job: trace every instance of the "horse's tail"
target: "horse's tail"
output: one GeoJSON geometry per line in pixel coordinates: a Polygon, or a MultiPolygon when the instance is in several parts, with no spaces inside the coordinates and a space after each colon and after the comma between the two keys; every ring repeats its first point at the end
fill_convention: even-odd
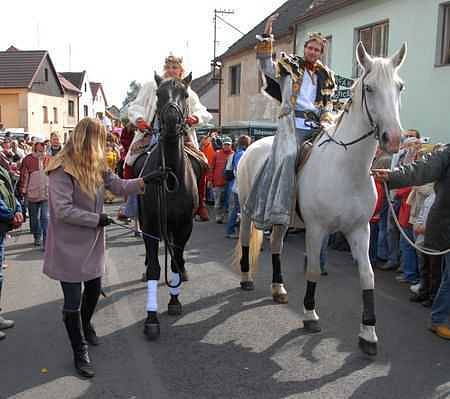
{"type": "MultiPolygon", "coordinates": [[[[249,245],[249,263],[251,275],[254,276],[258,269],[258,263],[262,245],[263,241],[263,232],[255,228],[252,222],[250,230],[249,245]]],[[[241,239],[239,239],[235,247],[233,259],[233,265],[236,270],[241,271],[241,267],[240,263],[242,256],[242,246],[241,239]]]]}
{"type": "Polygon", "coordinates": [[[250,270],[252,275],[254,276],[258,269],[258,264],[262,246],[263,242],[263,231],[258,229],[252,224],[251,229],[249,251],[249,256],[250,270]]]}

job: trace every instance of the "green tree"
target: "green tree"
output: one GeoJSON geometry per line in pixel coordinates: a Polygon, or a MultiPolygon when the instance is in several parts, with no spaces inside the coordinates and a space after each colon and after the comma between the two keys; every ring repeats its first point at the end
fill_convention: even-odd
{"type": "Polygon", "coordinates": [[[140,90],[142,85],[138,82],[136,80],[132,80],[134,81],[130,82],[129,87],[127,91],[127,93],[122,105],[125,106],[127,105],[134,100],[135,100],[140,90]]]}

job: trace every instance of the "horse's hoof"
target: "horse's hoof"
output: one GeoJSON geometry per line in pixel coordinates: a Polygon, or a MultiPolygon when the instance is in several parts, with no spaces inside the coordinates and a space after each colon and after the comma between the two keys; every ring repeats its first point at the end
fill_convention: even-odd
{"type": "Polygon", "coordinates": [[[241,289],[245,291],[253,291],[255,289],[253,281],[241,281],[240,284],[241,289]]]}
{"type": "Polygon", "coordinates": [[[173,300],[171,298],[171,300],[168,305],[168,315],[173,316],[178,316],[182,314],[182,304],[177,300],[179,299],[173,300]]]}
{"type": "Polygon", "coordinates": [[[189,281],[189,276],[187,272],[188,271],[183,271],[181,277],[182,282],[186,282],[189,281]]]}
{"type": "Polygon", "coordinates": [[[358,345],[361,351],[367,355],[370,356],[376,356],[377,354],[377,343],[368,341],[361,337],[359,337],[359,341],[358,345]]]}
{"type": "Polygon", "coordinates": [[[143,273],[141,279],[142,282],[147,282],[147,277],[146,273],[143,273]]]}
{"type": "Polygon", "coordinates": [[[288,294],[283,283],[272,283],[271,290],[272,288],[272,297],[274,301],[275,302],[281,304],[287,304],[288,302],[288,294]]]}
{"type": "Polygon", "coordinates": [[[272,297],[274,301],[275,302],[279,304],[288,304],[288,296],[287,294],[279,293],[275,293],[277,294],[273,294],[272,297]]]}
{"type": "Polygon", "coordinates": [[[321,332],[321,328],[318,320],[304,320],[303,322],[304,330],[310,333],[317,333],[321,332]]]}
{"type": "Polygon", "coordinates": [[[160,335],[160,325],[159,320],[158,320],[156,315],[155,314],[153,315],[148,315],[144,325],[144,333],[146,336],[148,340],[153,341],[158,339],[160,335]]]}

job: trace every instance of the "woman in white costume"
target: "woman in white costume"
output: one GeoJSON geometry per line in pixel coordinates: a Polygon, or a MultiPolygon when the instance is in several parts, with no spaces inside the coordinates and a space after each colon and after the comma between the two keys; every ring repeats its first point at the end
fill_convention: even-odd
{"type": "MultiPolygon", "coordinates": [[[[129,105],[128,114],[130,121],[138,128],[125,161],[127,165],[132,166],[138,156],[144,152],[146,148],[157,141],[156,129],[158,123],[156,119],[157,91],[157,85],[155,81],[151,80],[143,85],[136,99],[129,105]]],[[[200,154],[198,142],[195,130],[196,126],[208,123],[212,119],[212,115],[207,111],[206,107],[202,105],[197,94],[188,86],[188,96],[189,114],[185,121],[188,127],[185,145],[195,149],[196,153],[200,154]]],[[[185,74],[182,58],[171,55],[165,59],[163,78],[172,78],[183,79],[185,74]]],[[[205,206],[206,184],[206,172],[199,181],[199,206],[197,213],[202,221],[209,220],[207,208],[205,206]]]]}

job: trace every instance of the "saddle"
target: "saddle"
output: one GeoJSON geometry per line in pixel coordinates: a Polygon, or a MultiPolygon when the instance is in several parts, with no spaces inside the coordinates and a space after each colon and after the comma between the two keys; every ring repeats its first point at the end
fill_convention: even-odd
{"type": "Polygon", "coordinates": [[[310,156],[315,143],[322,137],[323,133],[323,128],[314,132],[311,137],[305,140],[301,143],[297,143],[297,153],[296,164],[295,169],[297,175],[308,160],[310,156]]]}

